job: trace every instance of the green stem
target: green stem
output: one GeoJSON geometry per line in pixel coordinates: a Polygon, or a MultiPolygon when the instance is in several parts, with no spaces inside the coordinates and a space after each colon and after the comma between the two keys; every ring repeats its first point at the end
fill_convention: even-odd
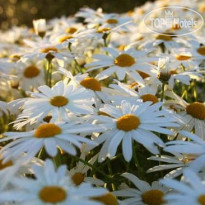
{"type": "Polygon", "coordinates": [[[162,83],[161,97],[160,101],[163,102],[165,89],[165,83],[162,83]]]}
{"type": "Polygon", "coordinates": [[[88,162],[82,159],[77,156],[71,156],[78,161],[79,161],[90,167],[96,171],[97,172],[104,176],[104,177],[110,181],[110,177],[108,176],[103,172],[88,162]]]}
{"type": "Polygon", "coordinates": [[[195,80],[193,83],[194,89],[193,93],[195,100],[195,101],[199,101],[198,100],[197,87],[196,82],[195,80]]]}
{"type": "Polygon", "coordinates": [[[53,159],[53,160],[57,168],[62,164],[61,155],[60,150],[59,152],[59,149],[57,154],[53,159]]]}
{"type": "MultiPolygon", "coordinates": [[[[108,169],[111,176],[112,178],[113,174],[111,164],[109,159],[108,164],[108,169]]],[[[112,190],[115,191],[116,189],[116,187],[114,183],[112,183],[111,186],[112,186],[112,190]]]]}
{"type": "Polygon", "coordinates": [[[47,71],[46,80],[46,84],[50,87],[52,87],[52,60],[48,59],[47,60],[47,71]]]}
{"type": "Polygon", "coordinates": [[[138,173],[139,177],[143,179],[144,177],[144,172],[141,166],[138,158],[137,155],[134,144],[133,142],[133,156],[135,164],[138,170],[138,173]]]}

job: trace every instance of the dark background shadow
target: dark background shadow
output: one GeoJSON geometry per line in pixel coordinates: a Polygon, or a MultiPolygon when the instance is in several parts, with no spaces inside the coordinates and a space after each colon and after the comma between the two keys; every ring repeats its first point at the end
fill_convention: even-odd
{"type": "Polygon", "coordinates": [[[33,19],[43,18],[50,19],[55,17],[59,17],[63,15],[68,16],[77,12],[82,6],[87,6],[91,8],[96,9],[100,7],[102,8],[104,12],[115,12],[120,13],[129,11],[134,9],[137,6],[142,5],[148,0],[0,0],[0,25],[1,29],[6,29],[14,25],[26,25],[31,26],[33,19]]]}

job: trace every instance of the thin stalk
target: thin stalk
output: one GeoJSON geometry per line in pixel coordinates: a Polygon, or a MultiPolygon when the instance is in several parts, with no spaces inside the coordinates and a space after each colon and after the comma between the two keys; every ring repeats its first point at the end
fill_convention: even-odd
{"type": "MultiPolygon", "coordinates": [[[[113,174],[111,164],[109,159],[107,166],[108,164],[108,169],[111,176],[112,178],[113,174]]],[[[112,190],[115,191],[116,189],[116,187],[114,183],[112,183],[111,186],[112,186],[112,190]]]]}
{"type": "Polygon", "coordinates": [[[94,170],[99,173],[104,176],[104,177],[110,181],[110,177],[108,176],[103,172],[88,162],[76,156],[71,156],[74,158],[79,161],[92,168],[92,169],[96,169],[94,170]]]}
{"type": "Polygon", "coordinates": [[[144,172],[142,168],[141,167],[137,154],[135,149],[134,142],[133,144],[133,156],[135,164],[138,170],[138,173],[139,177],[143,179],[144,177],[144,172]]]}
{"type": "Polygon", "coordinates": [[[162,83],[161,97],[160,101],[163,102],[165,89],[165,83],[162,83]]]}

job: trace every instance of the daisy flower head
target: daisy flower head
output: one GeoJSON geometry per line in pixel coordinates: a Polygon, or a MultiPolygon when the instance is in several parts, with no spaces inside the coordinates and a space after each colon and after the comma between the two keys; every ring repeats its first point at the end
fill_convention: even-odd
{"type": "Polygon", "coordinates": [[[184,174],[185,180],[183,181],[179,181],[172,179],[167,179],[161,180],[161,183],[168,187],[172,188],[172,192],[171,192],[164,197],[166,204],[171,205],[179,205],[183,204],[192,205],[204,205],[205,203],[205,188],[204,181],[192,170],[187,170],[189,169],[185,170],[183,174],[184,174]]]}
{"type": "Polygon", "coordinates": [[[108,28],[112,28],[117,29],[121,31],[128,31],[127,25],[133,23],[133,19],[131,17],[125,16],[119,16],[119,15],[115,13],[110,13],[112,14],[103,14],[102,16],[98,16],[98,17],[90,20],[93,20],[89,22],[89,26],[94,27],[98,27],[96,26],[102,25],[104,27],[108,28]]]}
{"type": "Polygon", "coordinates": [[[116,105],[120,105],[122,100],[123,99],[131,103],[135,103],[137,101],[141,100],[144,102],[150,101],[154,103],[152,104],[159,102],[158,99],[158,97],[156,95],[157,91],[155,86],[151,87],[152,86],[139,85],[139,84],[135,82],[130,85],[122,83],[116,80],[114,81],[118,83],[109,85],[109,87],[114,88],[108,92],[110,94],[110,98],[116,105]]]}
{"type": "Polygon", "coordinates": [[[42,205],[46,204],[51,205],[65,205],[69,204],[90,205],[99,205],[102,204],[90,199],[93,197],[97,197],[103,195],[107,192],[104,188],[93,188],[89,183],[84,183],[77,187],[73,184],[70,178],[66,174],[66,166],[61,166],[56,170],[51,160],[46,160],[44,167],[40,166],[33,166],[34,173],[35,175],[35,179],[23,178],[15,178],[12,182],[13,186],[18,187],[18,190],[10,190],[6,192],[0,194],[0,201],[13,201],[18,202],[22,204],[26,204],[30,205],[35,204],[42,205]]]}
{"type": "Polygon", "coordinates": [[[190,41],[189,44],[190,51],[192,54],[195,60],[198,61],[198,65],[200,65],[200,64],[204,59],[205,61],[205,47],[203,38],[202,41],[197,39],[194,39],[190,41]]]}
{"type": "Polygon", "coordinates": [[[44,19],[40,19],[36,20],[33,20],[33,24],[34,28],[36,34],[43,38],[45,36],[46,32],[46,20],[44,19]]]}
{"type": "Polygon", "coordinates": [[[167,173],[164,177],[165,178],[175,178],[181,175],[182,175],[184,170],[191,165],[191,162],[197,158],[197,155],[186,154],[182,154],[174,152],[175,153],[169,153],[173,155],[171,156],[167,155],[153,156],[149,157],[148,160],[152,160],[160,162],[162,164],[153,167],[148,170],[147,173],[148,173],[165,170],[170,170],[171,168],[171,171],[167,173]]]}
{"type": "Polygon", "coordinates": [[[181,40],[175,36],[174,33],[165,32],[154,36],[153,46],[160,46],[158,47],[162,46],[164,47],[168,50],[172,48],[176,48],[180,47],[183,41],[179,41],[181,40]]]}
{"type": "Polygon", "coordinates": [[[43,165],[43,161],[37,158],[32,158],[29,160],[25,160],[25,155],[23,154],[19,155],[21,156],[16,157],[16,156],[11,158],[10,160],[5,161],[3,157],[0,154],[0,180],[1,178],[0,190],[4,190],[9,189],[10,186],[11,188],[11,180],[17,176],[21,177],[25,175],[26,174],[33,174],[32,170],[31,168],[33,164],[39,165],[43,165]]]}
{"type": "Polygon", "coordinates": [[[101,124],[106,128],[105,132],[96,139],[96,142],[103,143],[99,156],[99,160],[102,161],[107,157],[111,158],[115,156],[118,146],[122,141],[122,150],[125,160],[129,162],[131,160],[133,153],[132,145],[134,140],[135,141],[143,145],[150,152],[155,154],[159,153],[157,145],[162,146],[165,144],[163,142],[154,132],[173,135],[172,131],[166,127],[176,127],[179,125],[170,116],[166,110],[159,110],[163,103],[158,103],[152,104],[152,102],[136,102],[135,104],[131,104],[125,101],[122,101],[121,106],[115,106],[107,104],[99,110],[107,114],[106,115],[96,116],[97,124],[101,124]]]}
{"type": "Polygon", "coordinates": [[[59,120],[68,120],[68,113],[85,114],[92,113],[93,109],[92,107],[93,101],[92,99],[93,97],[92,93],[84,88],[77,88],[70,84],[66,84],[64,81],[60,81],[51,88],[45,85],[39,87],[38,89],[40,93],[35,92],[31,92],[31,98],[27,98],[23,106],[23,112],[19,115],[17,119],[17,123],[23,122],[32,124],[36,122],[42,121],[46,116],[51,115],[52,117],[51,121],[53,122],[59,120]]]}
{"type": "MultiPolygon", "coordinates": [[[[105,183],[101,180],[95,177],[96,176],[91,177],[87,176],[88,172],[88,171],[92,168],[83,163],[84,162],[79,161],[76,165],[75,167],[68,171],[68,174],[71,178],[73,182],[76,186],[78,186],[84,182],[87,182],[94,185],[100,186],[104,186],[105,183]]],[[[88,162],[91,166],[92,165],[95,163],[98,156],[99,155],[95,155],[95,156],[91,158],[88,162]]],[[[81,149],[81,154],[80,158],[83,160],[85,160],[86,156],[85,152],[82,150],[81,149]]]]}
{"type": "Polygon", "coordinates": [[[115,195],[119,197],[126,197],[126,199],[122,201],[124,202],[128,205],[160,205],[164,204],[165,200],[164,199],[165,194],[167,193],[169,189],[160,183],[156,181],[154,182],[150,185],[145,181],[140,180],[138,177],[130,173],[125,173],[121,175],[127,179],[137,188],[127,188],[117,191],[114,192],[115,195]]]}
{"type": "Polygon", "coordinates": [[[103,49],[110,55],[107,55],[97,54],[92,57],[97,60],[94,61],[94,62],[87,64],[86,63],[86,67],[93,67],[89,69],[88,68],[88,72],[101,68],[105,68],[105,70],[99,73],[96,77],[99,79],[104,79],[110,77],[115,72],[117,76],[120,81],[125,79],[126,74],[137,81],[142,82],[143,84],[143,79],[137,71],[140,71],[145,73],[149,75],[153,75],[153,67],[149,62],[153,61],[153,58],[147,57],[147,53],[143,51],[138,51],[131,48],[127,50],[122,51],[118,51],[112,48],[107,47],[103,49]]]}
{"type": "Polygon", "coordinates": [[[205,142],[198,136],[194,134],[184,130],[183,130],[178,133],[183,136],[192,141],[189,141],[178,140],[167,142],[165,148],[164,146],[164,151],[172,153],[178,153],[186,155],[191,156],[191,157],[187,159],[189,168],[192,169],[197,172],[198,171],[202,171],[205,166],[204,159],[205,161],[205,142]]]}
{"type": "MultiPolygon", "coordinates": [[[[192,78],[193,79],[198,79],[202,78],[202,75],[193,70],[184,70],[184,68],[183,66],[179,67],[175,66],[172,65],[176,64],[176,61],[173,63],[172,59],[168,57],[163,57],[165,58],[160,58],[158,62],[157,73],[158,80],[164,83],[168,84],[169,88],[172,89],[173,89],[175,81],[177,81],[181,82],[186,85],[189,85],[192,78]]],[[[186,56],[181,56],[181,58],[186,58],[186,56]]]]}
{"type": "Polygon", "coordinates": [[[85,133],[85,134],[104,130],[104,129],[94,125],[88,124],[80,124],[76,122],[68,122],[66,123],[47,123],[39,125],[36,129],[31,131],[25,132],[7,132],[3,134],[7,137],[0,139],[0,142],[6,141],[10,140],[15,139],[14,141],[9,143],[0,150],[2,157],[5,157],[5,160],[15,156],[19,155],[23,152],[27,152],[27,158],[31,158],[35,156],[44,146],[46,151],[50,156],[56,156],[58,151],[58,146],[66,152],[72,155],[76,155],[76,151],[75,147],[81,148],[83,143],[92,145],[92,146],[97,144],[86,137],[82,137],[77,134],[81,133],[85,133]]]}
{"type": "Polygon", "coordinates": [[[72,44],[77,41],[78,41],[82,43],[85,39],[88,40],[88,39],[93,37],[93,35],[92,35],[94,31],[93,29],[84,28],[71,34],[69,33],[67,34],[64,32],[57,33],[56,36],[53,36],[54,39],[59,39],[57,40],[59,44],[58,47],[61,48],[68,48],[72,50],[72,49],[71,45],[68,44],[72,44]]]}
{"type": "Polygon", "coordinates": [[[188,51],[188,49],[181,48],[179,49],[172,49],[171,51],[173,56],[171,57],[172,63],[172,67],[177,67],[181,65],[186,68],[186,67],[190,67],[191,65],[191,67],[195,66],[193,61],[193,57],[191,53],[191,52],[188,51]]]}
{"type": "Polygon", "coordinates": [[[64,49],[59,47],[59,42],[51,36],[48,36],[42,39],[36,39],[36,41],[27,39],[24,40],[25,44],[27,48],[21,58],[21,61],[26,61],[30,59],[36,58],[40,60],[47,59],[55,59],[60,65],[61,61],[65,61],[67,62],[73,60],[73,56],[71,54],[68,50],[69,49],[64,49]]]}
{"type": "Polygon", "coordinates": [[[28,91],[26,90],[31,90],[45,84],[43,63],[42,61],[32,60],[31,61],[21,62],[18,63],[18,69],[16,69],[17,74],[18,78],[19,85],[23,90],[28,91]]]}
{"type": "Polygon", "coordinates": [[[203,139],[205,139],[205,106],[203,102],[197,102],[197,101],[190,103],[187,102],[180,97],[178,95],[171,91],[167,91],[166,90],[165,95],[171,98],[171,100],[167,100],[165,104],[170,105],[174,108],[176,108],[177,114],[182,121],[184,122],[182,125],[181,130],[182,128],[185,130],[189,131],[193,131],[194,129],[195,134],[199,136],[203,139]]]}
{"type": "Polygon", "coordinates": [[[63,68],[60,68],[59,71],[61,73],[69,80],[70,80],[70,84],[78,88],[83,88],[90,92],[93,97],[95,102],[101,100],[105,102],[109,101],[108,100],[108,96],[106,94],[107,87],[106,89],[97,77],[90,77],[88,73],[83,73],[85,74],[78,73],[77,75],[73,76],[70,71],[67,70],[63,68]]]}

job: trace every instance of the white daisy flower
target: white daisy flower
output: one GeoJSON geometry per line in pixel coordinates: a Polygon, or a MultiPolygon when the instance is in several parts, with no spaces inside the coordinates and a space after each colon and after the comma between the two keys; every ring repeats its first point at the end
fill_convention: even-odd
{"type": "Polygon", "coordinates": [[[173,92],[171,91],[167,91],[166,90],[165,95],[171,98],[171,100],[168,100],[164,103],[166,104],[173,107],[173,108],[177,108],[175,109],[180,111],[177,112],[178,115],[184,123],[181,127],[185,130],[191,131],[194,129],[196,135],[200,136],[203,139],[205,139],[205,107],[204,103],[200,102],[195,102],[189,103],[184,100],[173,92]]]}
{"type": "Polygon", "coordinates": [[[191,170],[186,170],[185,169],[184,174],[186,181],[181,182],[171,179],[167,179],[161,180],[162,183],[168,187],[172,188],[174,192],[171,193],[165,196],[164,199],[166,200],[166,204],[169,205],[180,205],[184,204],[191,205],[204,205],[205,203],[205,188],[204,181],[201,181],[201,180],[197,174],[191,170]]]}
{"type": "MultiPolygon", "coordinates": [[[[169,85],[169,88],[173,89],[174,85],[174,84],[176,80],[181,82],[184,84],[189,85],[192,78],[193,79],[202,79],[202,75],[201,74],[196,72],[197,71],[189,70],[183,70],[183,68],[181,67],[177,68],[173,68],[172,63],[170,58],[166,57],[164,58],[159,59],[157,70],[157,74],[158,78],[161,82],[166,83],[169,85]]],[[[180,57],[184,58],[187,56],[182,56],[180,57]]]]}
{"type": "Polygon", "coordinates": [[[193,39],[195,40],[190,40],[189,43],[190,51],[195,59],[198,60],[198,63],[203,62],[201,61],[205,60],[205,51],[204,38],[202,42],[201,42],[197,39],[193,39]]]}
{"type": "Polygon", "coordinates": [[[147,57],[147,53],[142,51],[137,51],[133,49],[132,48],[127,50],[123,51],[120,52],[112,48],[107,47],[103,49],[111,55],[106,55],[98,54],[93,56],[93,58],[98,60],[93,62],[86,65],[86,67],[93,67],[89,69],[88,68],[88,72],[101,68],[106,68],[105,70],[99,73],[96,77],[99,79],[104,79],[109,77],[114,73],[116,73],[119,80],[123,80],[127,74],[132,78],[138,81],[143,83],[143,79],[137,71],[139,71],[143,72],[152,76],[153,74],[153,66],[147,63],[157,59],[155,58],[147,57]]]}
{"type": "Polygon", "coordinates": [[[195,171],[201,171],[205,166],[205,141],[204,141],[198,136],[187,131],[180,131],[179,133],[183,136],[192,140],[193,141],[185,141],[179,140],[171,141],[166,143],[166,147],[164,147],[164,151],[172,153],[179,153],[184,154],[189,156],[193,156],[193,157],[189,163],[188,167],[192,169],[195,171]]]}
{"type": "Polygon", "coordinates": [[[172,135],[174,133],[165,127],[176,127],[178,126],[170,116],[167,111],[158,109],[162,106],[162,103],[157,103],[151,106],[152,102],[140,102],[132,104],[122,101],[122,102],[120,107],[115,107],[107,104],[99,110],[107,114],[107,116],[96,116],[97,124],[102,124],[107,130],[95,140],[99,143],[104,143],[101,149],[99,156],[99,161],[103,160],[107,157],[111,158],[115,156],[118,146],[122,141],[122,149],[123,155],[126,161],[130,161],[132,157],[132,146],[133,140],[143,145],[150,152],[155,154],[159,153],[157,145],[162,146],[164,145],[163,141],[155,134],[154,135],[153,130],[155,132],[172,135]]]}
{"type": "MultiPolygon", "coordinates": [[[[89,26],[92,27],[96,27],[100,25],[104,26],[102,27],[113,28],[117,28],[123,31],[128,31],[127,25],[133,23],[133,19],[131,17],[125,16],[121,16],[115,13],[111,13],[109,14],[103,14],[102,16],[98,16],[95,18],[90,19],[89,26]]],[[[85,21],[89,21],[88,19],[85,21]]]]}
{"type": "Polygon", "coordinates": [[[108,102],[108,97],[106,94],[107,88],[104,87],[102,83],[101,83],[99,79],[92,77],[89,76],[88,73],[83,74],[79,73],[77,75],[73,76],[70,71],[67,70],[63,68],[61,68],[59,69],[60,73],[61,73],[69,79],[71,80],[69,84],[73,85],[78,88],[82,88],[82,87],[91,92],[91,94],[94,98],[94,99],[97,104],[97,101],[101,100],[104,102],[108,102]]]}
{"type": "Polygon", "coordinates": [[[34,28],[36,34],[42,37],[44,37],[46,33],[46,20],[44,19],[40,19],[36,20],[33,20],[33,24],[34,28]]]}
{"type": "Polygon", "coordinates": [[[38,88],[41,93],[37,93],[31,92],[31,98],[26,98],[25,102],[23,106],[23,112],[17,117],[16,123],[24,122],[32,124],[39,121],[42,121],[44,117],[48,116],[48,115],[52,116],[51,122],[58,120],[68,120],[68,113],[83,114],[87,114],[92,113],[93,109],[92,106],[93,102],[92,100],[93,96],[91,92],[90,92],[84,88],[77,88],[70,84],[66,84],[64,81],[60,81],[51,88],[45,85],[38,88]]]}
{"type": "Polygon", "coordinates": [[[13,139],[15,140],[9,143],[0,150],[0,152],[5,159],[9,159],[12,157],[19,155],[23,152],[27,152],[27,158],[33,157],[41,150],[44,146],[46,151],[50,156],[57,156],[57,146],[61,147],[66,152],[72,155],[76,155],[76,151],[75,146],[80,149],[83,143],[92,145],[96,145],[96,143],[87,138],[77,135],[77,133],[91,133],[96,131],[102,131],[103,129],[98,126],[93,125],[89,124],[79,124],[76,122],[69,122],[65,123],[52,123],[42,124],[37,127],[37,129],[31,131],[25,132],[7,132],[3,134],[7,137],[0,139],[0,142],[7,141],[13,139]]]}
{"type": "Polygon", "coordinates": [[[36,39],[36,41],[34,41],[26,39],[24,41],[27,47],[27,48],[23,55],[21,59],[21,61],[25,62],[26,61],[29,59],[38,58],[36,59],[42,60],[48,58],[55,58],[61,65],[61,61],[67,60],[65,61],[67,62],[73,60],[73,57],[68,50],[69,49],[62,49],[58,46],[59,44],[59,43],[55,38],[55,40],[50,37],[46,37],[42,39],[36,39]]]}
{"type": "Polygon", "coordinates": [[[44,73],[45,72],[44,69],[42,60],[40,63],[40,61],[32,60],[33,61],[28,61],[24,63],[20,62],[17,65],[16,74],[18,77],[19,86],[24,90],[31,90],[45,84],[44,73]],[[36,62],[38,63],[33,63],[36,62]]]}
{"type": "Polygon", "coordinates": [[[183,174],[183,172],[186,168],[190,166],[192,161],[198,156],[194,155],[184,155],[177,153],[171,153],[175,156],[164,155],[156,156],[152,156],[147,159],[156,161],[161,162],[161,164],[152,168],[151,168],[146,172],[149,173],[159,171],[172,169],[172,171],[171,171],[164,176],[164,178],[175,178],[183,174]],[[162,162],[165,163],[167,164],[162,164],[162,162]]]}
{"type": "Polygon", "coordinates": [[[127,188],[117,191],[114,192],[115,195],[119,197],[124,197],[128,198],[122,201],[124,202],[128,205],[160,205],[164,204],[164,195],[168,192],[168,188],[167,188],[158,182],[157,181],[153,182],[150,186],[147,182],[141,180],[137,177],[134,175],[130,173],[125,173],[121,175],[123,176],[133,183],[136,188],[127,188]]]}
{"type": "Polygon", "coordinates": [[[10,185],[11,187],[11,182],[14,177],[19,176],[25,176],[25,174],[33,174],[31,167],[34,164],[43,165],[43,161],[37,158],[33,158],[29,160],[25,160],[25,155],[23,154],[17,157],[16,156],[12,158],[8,161],[9,160],[5,161],[1,156],[0,161],[0,180],[1,178],[0,190],[4,190],[9,189],[10,185]]]}
{"type": "Polygon", "coordinates": [[[69,204],[88,205],[98,205],[102,204],[90,198],[97,197],[103,195],[108,191],[102,188],[94,188],[89,184],[83,183],[82,185],[78,186],[73,185],[70,179],[66,174],[66,166],[60,166],[56,171],[53,164],[50,160],[46,160],[45,167],[33,166],[36,179],[20,178],[16,178],[12,180],[12,184],[19,188],[16,190],[12,190],[5,192],[0,193],[0,202],[12,201],[19,202],[22,204],[33,205],[33,204],[40,205],[48,204],[49,205],[65,205],[69,204]]]}
{"type": "Polygon", "coordinates": [[[117,84],[112,84],[108,86],[112,88],[115,90],[110,90],[110,98],[116,105],[120,105],[122,100],[123,99],[127,101],[127,102],[134,103],[137,101],[141,100],[144,102],[150,101],[154,103],[152,104],[159,102],[158,97],[157,99],[156,93],[157,91],[155,86],[152,87],[152,88],[149,86],[141,86],[136,83],[133,83],[130,85],[125,84],[120,82],[116,80],[117,84]],[[115,92],[116,91],[118,92],[115,92]],[[112,95],[113,94],[115,95],[112,95]]]}
{"type": "Polygon", "coordinates": [[[163,53],[165,53],[169,50],[173,48],[178,48],[182,46],[184,42],[183,39],[179,38],[176,36],[169,36],[174,34],[172,33],[165,32],[160,34],[154,35],[155,36],[149,34],[149,38],[147,39],[146,40],[143,45],[142,44],[143,49],[149,49],[153,47],[159,47],[163,53]],[[151,41],[150,39],[151,36],[151,41]]]}

